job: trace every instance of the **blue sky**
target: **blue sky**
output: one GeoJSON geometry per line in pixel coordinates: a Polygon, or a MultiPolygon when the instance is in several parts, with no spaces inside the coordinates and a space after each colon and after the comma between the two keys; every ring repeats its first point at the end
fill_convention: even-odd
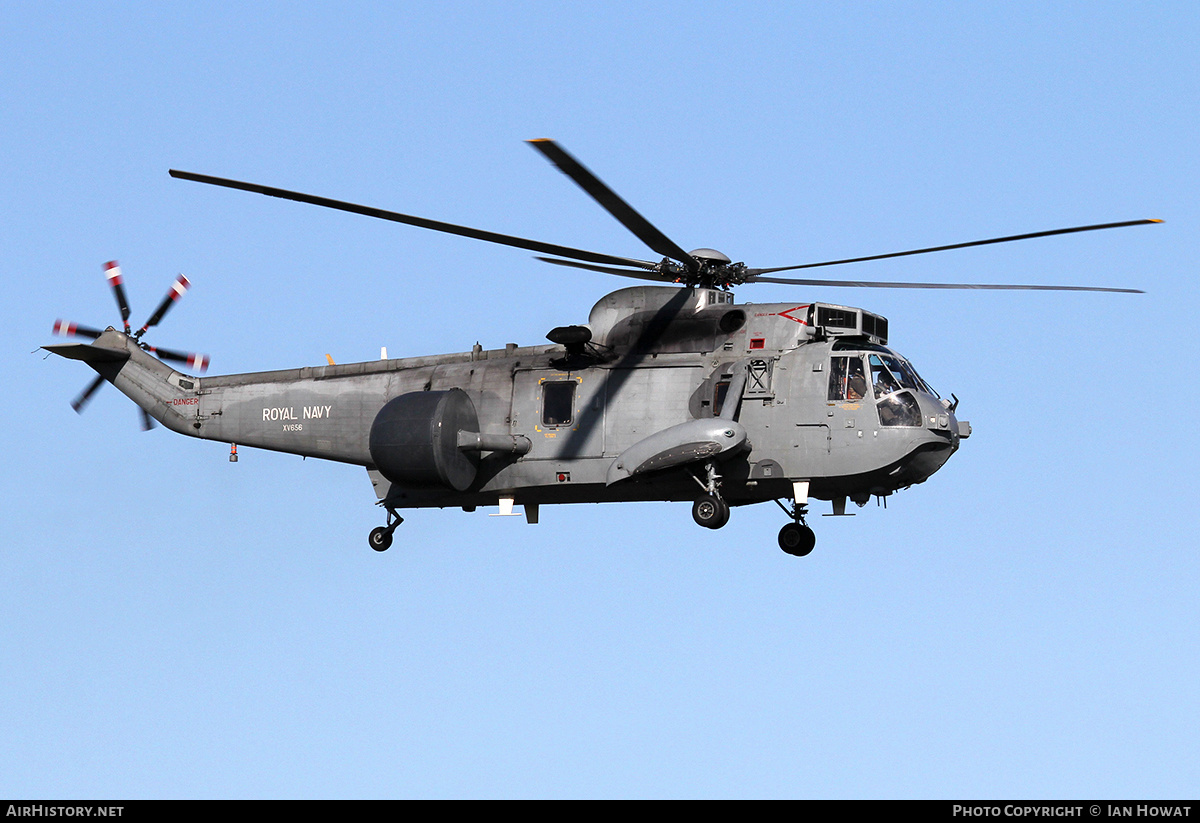
{"type": "Polygon", "coordinates": [[[1194,797],[1200,774],[1196,441],[1187,342],[1194,338],[1199,13],[1193,3],[595,4],[535,3],[434,5],[9,3],[0,8],[5,400],[10,438],[0,488],[6,536],[0,555],[0,797],[319,797],[374,796],[1194,797]],[[78,417],[68,404],[92,373],[40,352],[56,316],[100,326],[118,319],[101,264],[121,260],[136,322],[150,312],[178,271],[195,284],[153,342],[210,353],[217,374],[360,360],[540,342],[551,327],[585,321],[592,303],[624,281],[539,264],[524,252],[168,178],[169,167],[249,180],[613,254],[644,258],[649,252],[521,140],[555,137],[683,247],[711,246],[753,266],[786,265],[1088,223],[1155,217],[1166,224],[844,267],[845,278],[1082,284],[1145,288],[1147,295],[895,292],[758,285],[738,291],[739,301],[824,300],[865,306],[890,318],[892,342],[944,396],[954,391],[975,434],[930,482],[843,518],[815,518],[817,551],[798,561],[774,546],[782,515],[771,505],[738,510],[718,533],[695,527],[685,504],[545,507],[539,524],[450,510],[413,512],[385,555],[368,550],[365,534],[381,521],[364,471],[246,449],[234,466],[222,446],[139,429],[135,407],[109,387],[78,417]]]}

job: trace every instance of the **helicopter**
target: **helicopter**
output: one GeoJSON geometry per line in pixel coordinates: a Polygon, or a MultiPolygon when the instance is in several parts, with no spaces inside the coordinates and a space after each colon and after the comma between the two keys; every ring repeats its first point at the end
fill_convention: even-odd
{"type": "Polygon", "coordinates": [[[179,371],[164,360],[204,373],[208,356],[152,347],[144,339],[191,284],[182,274],[143,327],[133,332],[120,268],[114,261],[104,268],[125,327],[101,330],[59,320],[53,331],[94,341],[44,347],[55,354],[87,363],[98,375],[72,403],[78,413],[103,382],[111,383],[140,407],[144,429],[157,422],[180,434],[231,444],[231,462],[241,445],[364,466],[387,519],[367,536],[372,549],[385,552],[408,509],[497,506],[502,516],[521,506],[529,523],[538,523],[541,504],[653,501],[691,502],[694,523],[715,530],[727,524],[733,507],[774,501],[785,514],[777,545],[789,555],[806,556],[817,540],[807,520],[811,500],[830,501],[834,515],[927,481],[972,433],[970,423],[957,418],[958,399],[941,397],[903,356],[888,347],[888,319],[860,308],[823,302],[737,304],[732,289],[754,283],[831,287],[1040,290],[1142,293],[1136,289],[1078,286],[861,281],[781,278],[779,272],[856,263],[1050,236],[1163,222],[1149,219],[1071,227],[869,256],[770,268],[751,268],[710,247],[684,251],[557,143],[543,138],[529,143],[661,258],[649,261],[566,247],[277,188],[171,169],[171,177],[307,203],[536,252],[540,261],[650,282],[610,292],[594,305],[586,323],[555,327],[546,336],[550,344],[413,357],[328,365],[203,377],[179,371]]]}

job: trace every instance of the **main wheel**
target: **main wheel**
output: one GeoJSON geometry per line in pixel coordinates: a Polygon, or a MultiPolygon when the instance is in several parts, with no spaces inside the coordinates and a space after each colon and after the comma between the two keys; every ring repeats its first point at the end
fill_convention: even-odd
{"type": "Polygon", "coordinates": [[[696,523],[707,528],[718,529],[725,525],[729,518],[729,507],[721,498],[710,494],[703,494],[693,504],[692,514],[696,523]]]}
{"type": "Polygon", "coordinates": [[[390,529],[386,527],[377,527],[370,532],[368,540],[371,548],[378,552],[386,551],[392,543],[392,533],[390,529]]]}
{"type": "Polygon", "coordinates": [[[808,555],[814,549],[816,538],[812,529],[798,523],[788,523],[779,532],[778,541],[780,548],[785,552],[791,555],[800,557],[808,555]]]}

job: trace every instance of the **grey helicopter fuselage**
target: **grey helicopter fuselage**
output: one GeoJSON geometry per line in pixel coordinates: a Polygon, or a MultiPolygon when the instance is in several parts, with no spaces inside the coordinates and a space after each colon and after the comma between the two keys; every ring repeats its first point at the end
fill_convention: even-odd
{"type": "Polygon", "coordinates": [[[731,293],[718,289],[636,285],[607,295],[592,308],[588,325],[557,329],[556,344],[355,363],[200,378],[184,374],[141,351],[130,337],[110,327],[89,350],[113,353],[111,362],[91,364],[165,427],[190,436],[359,465],[367,468],[382,506],[393,509],[522,505],[533,522],[540,504],[645,500],[690,501],[711,484],[715,465],[722,498],[733,506],[784,498],[803,504],[802,494],[834,502],[834,512],[924,481],[944,464],[970,430],[901,357],[886,347],[886,319],[858,309],[819,303],[734,304],[731,293]]]}
{"type": "Polygon", "coordinates": [[[784,273],[1047,237],[1160,223],[1154,218],[1084,225],[871,255],[764,268],[747,266],[710,247],[685,251],[554,140],[536,139],[530,145],[657,255],[645,260],[555,244],[265,185],[171,169],[171,177],[298,202],[528,251],[550,264],[657,283],[614,291],[594,305],[587,324],[558,327],[545,336],[554,344],[412,358],[200,378],[177,372],[161,360],[205,364],[203,355],[152,347],[143,337],[190,286],[182,274],[142,328],[133,331],[120,268],[114,260],[104,267],[125,328],[102,330],[58,320],[54,333],[94,339],[95,343],[45,347],[64,357],[85,361],[99,374],[71,404],[77,412],[107,380],[141,406],[144,428],[158,420],[175,431],[210,440],[244,445],[365,466],[388,520],[367,538],[377,552],[389,548],[403,508],[498,505],[504,515],[520,504],[534,523],[541,503],[691,500],[695,523],[715,530],[726,525],[732,506],[775,500],[789,520],[778,533],[779,548],[795,557],[811,553],[816,537],[805,521],[809,498],[831,500],[834,513],[927,480],[954,452],[971,427],[955,418],[957,403],[939,398],[904,358],[887,348],[887,320],[860,309],[821,303],[734,304],[731,288],[758,283],[790,286],[1142,293],[1139,289],[1073,285],[866,281],[777,276],[784,273]]]}

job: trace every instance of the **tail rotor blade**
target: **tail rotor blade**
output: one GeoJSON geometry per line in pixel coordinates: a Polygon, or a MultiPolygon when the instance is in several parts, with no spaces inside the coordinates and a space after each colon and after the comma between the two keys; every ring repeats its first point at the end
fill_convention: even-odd
{"type": "Polygon", "coordinates": [[[97,376],[83,391],[83,392],[72,401],[71,406],[76,412],[81,414],[84,407],[89,400],[105,381],[102,376],[97,376]]]}
{"type": "Polygon", "coordinates": [[[84,326],[59,319],[55,321],[53,329],[54,334],[60,336],[74,336],[83,337],[94,339],[98,338],[103,332],[86,326],[84,326]]]}
{"type": "Polygon", "coordinates": [[[129,322],[130,311],[123,287],[123,278],[119,264],[116,260],[107,262],[104,266],[106,278],[115,295],[121,315],[126,334],[130,333],[130,326],[129,322]]]}
{"type": "Polygon", "coordinates": [[[155,427],[155,421],[145,409],[139,409],[141,418],[141,427],[143,431],[149,431],[155,427]]]}
{"type": "Polygon", "coordinates": [[[203,373],[207,370],[210,360],[208,355],[194,353],[180,352],[172,350],[154,347],[148,347],[148,351],[161,359],[185,364],[189,368],[203,373]]]}
{"type": "Polygon", "coordinates": [[[171,288],[158,307],[138,333],[138,336],[142,335],[150,328],[157,325],[163,318],[172,305],[182,297],[190,287],[190,281],[180,273],[176,278],[171,288]]]}

